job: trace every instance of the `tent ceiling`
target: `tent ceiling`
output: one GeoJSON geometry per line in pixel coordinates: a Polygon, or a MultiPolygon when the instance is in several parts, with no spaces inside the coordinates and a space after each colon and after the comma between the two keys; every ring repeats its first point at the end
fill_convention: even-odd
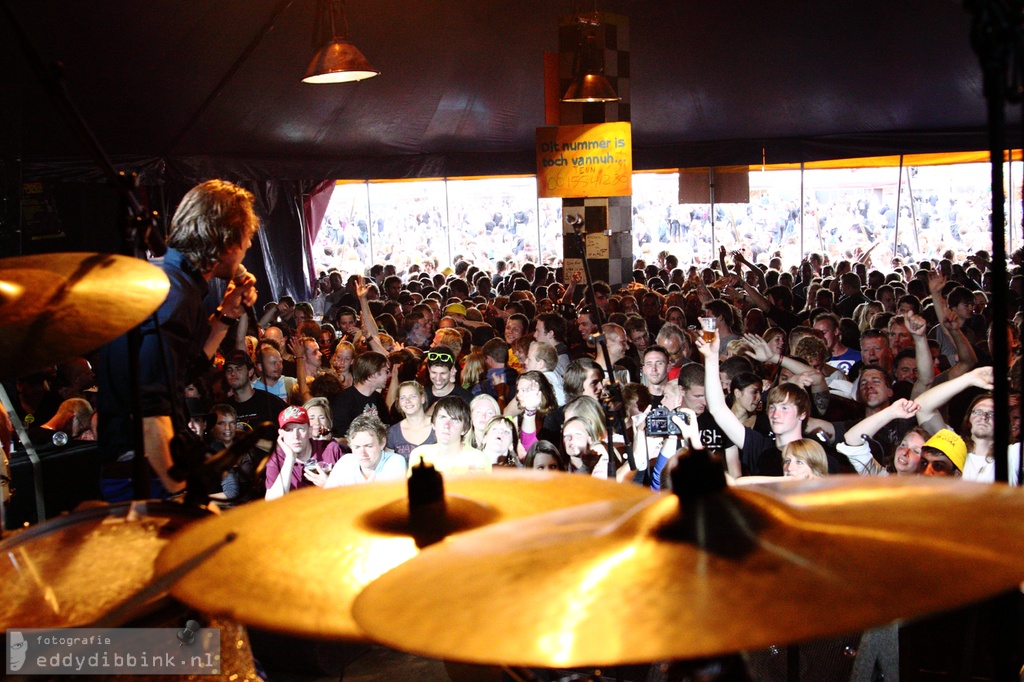
{"type": "MultiPolygon", "coordinates": [[[[534,129],[544,124],[543,53],[556,50],[557,18],[571,11],[570,1],[347,0],[350,36],[383,75],[357,84],[314,86],[299,82],[312,54],[313,0],[108,0],[92,3],[34,0],[9,4],[44,60],[64,62],[68,89],[103,146],[113,155],[198,160],[210,166],[244,163],[257,174],[282,177],[396,177],[531,172],[534,129]]],[[[631,100],[636,168],[648,168],[715,163],[759,163],[763,146],[770,164],[854,153],[870,154],[984,148],[986,117],[978,62],[968,44],[970,18],[960,3],[949,0],[860,0],[765,2],[741,0],[609,0],[598,7],[630,17],[631,100]]],[[[0,106],[2,153],[36,161],[84,155],[15,47],[7,22],[0,20],[0,54],[5,96],[0,106]]]]}

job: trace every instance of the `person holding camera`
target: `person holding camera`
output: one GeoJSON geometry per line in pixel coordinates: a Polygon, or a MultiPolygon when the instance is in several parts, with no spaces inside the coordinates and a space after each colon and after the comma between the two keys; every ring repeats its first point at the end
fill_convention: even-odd
{"type": "Polygon", "coordinates": [[[686,447],[691,451],[703,450],[697,414],[691,409],[683,407],[673,410],[662,407],[649,408],[642,413],[633,416],[635,439],[634,458],[639,470],[647,469],[646,485],[655,491],[661,490],[666,471],[664,467],[686,447]]]}

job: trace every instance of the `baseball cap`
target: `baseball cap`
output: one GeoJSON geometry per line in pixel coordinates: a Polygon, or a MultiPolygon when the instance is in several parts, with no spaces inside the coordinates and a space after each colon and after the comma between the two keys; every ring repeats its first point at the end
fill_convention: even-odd
{"type": "Polygon", "coordinates": [[[932,436],[924,445],[924,447],[930,447],[940,451],[947,456],[960,471],[963,471],[967,455],[967,450],[965,442],[959,435],[948,429],[942,429],[932,436]]]}
{"type": "Polygon", "coordinates": [[[452,303],[447,306],[444,310],[444,314],[455,314],[465,316],[467,313],[467,309],[463,304],[459,303],[452,303]]]}
{"type": "Polygon", "coordinates": [[[224,359],[224,366],[231,364],[252,368],[253,366],[253,362],[247,352],[236,349],[227,354],[224,359]]]}
{"type": "Polygon", "coordinates": [[[285,428],[287,425],[295,423],[300,424],[309,424],[309,419],[307,411],[304,408],[295,406],[290,406],[282,410],[279,416],[279,428],[285,428]]]}

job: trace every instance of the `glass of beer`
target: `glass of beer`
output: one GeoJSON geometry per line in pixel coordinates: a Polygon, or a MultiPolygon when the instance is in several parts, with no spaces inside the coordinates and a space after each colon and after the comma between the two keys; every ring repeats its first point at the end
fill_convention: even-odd
{"type": "Polygon", "coordinates": [[[713,342],[717,328],[717,318],[713,317],[701,317],[699,319],[702,333],[702,337],[705,343],[709,343],[713,342]]]}

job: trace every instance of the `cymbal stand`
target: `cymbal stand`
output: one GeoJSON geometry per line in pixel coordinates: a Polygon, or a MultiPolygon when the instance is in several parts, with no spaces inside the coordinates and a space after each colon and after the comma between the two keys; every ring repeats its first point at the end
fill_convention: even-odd
{"type": "MultiPolygon", "coordinates": [[[[991,177],[992,291],[998,293],[1008,289],[1003,178],[1004,153],[1007,147],[1006,104],[1024,102],[1024,0],[964,0],[965,9],[972,15],[970,42],[979,59],[983,75],[983,90],[987,103],[991,177]]],[[[992,296],[993,315],[992,354],[993,360],[994,420],[995,481],[1007,482],[1009,473],[1007,457],[1010,430],[1009,393],[1009,347],[1006,330],[1011,319],[1006,296],[992,296]]],[[[1019,595],[1010,594],[992,599],[993,610],[993,680],[1020,682],[1020,661],[1013,661],[1013,651],[1019,641],[1015,609],[1019,595]]]]}
{"type": "Polygon", "coordinates": [[[584,217],[575,213],[564,217],[565,223],[572,227],[581,247],[583,270],[586,282],[588,302],[599,330],[588,338],[602,354],[607,368],[606,387],[606,396],[601,402],[604,409],[607,430],[607,447],[609,456],[608,467],[608,478],[614,480],[616,473],[616,461],[613,440],[613,435],[616,430],[622,435],[625,446],[626,458],[632,472],[637,469],[625,421],[625,408],[621,387],[614,373],[614,366],[611,361],[603,328],[604,321],[602,312],[597,305],[593,287],[593,280],[586,251],[586,230],[584,217]]]}
{"type": "MultiPolygon", "coordinates": [[[[32,467],[37,517],[37,522],[42,522],[46,520],[41,467],[41,461],[37,452],[28,435],[24,425],[15,408],[11,399],[2,383],[0,383],[0,398],[21,441],[25,448],[32,467]]],[[[6,506],[0,494],[0,537],[2,537],[6,527],[6,506]]],[[[10,476],[9,468],[5,475],[10,476]]]]}

